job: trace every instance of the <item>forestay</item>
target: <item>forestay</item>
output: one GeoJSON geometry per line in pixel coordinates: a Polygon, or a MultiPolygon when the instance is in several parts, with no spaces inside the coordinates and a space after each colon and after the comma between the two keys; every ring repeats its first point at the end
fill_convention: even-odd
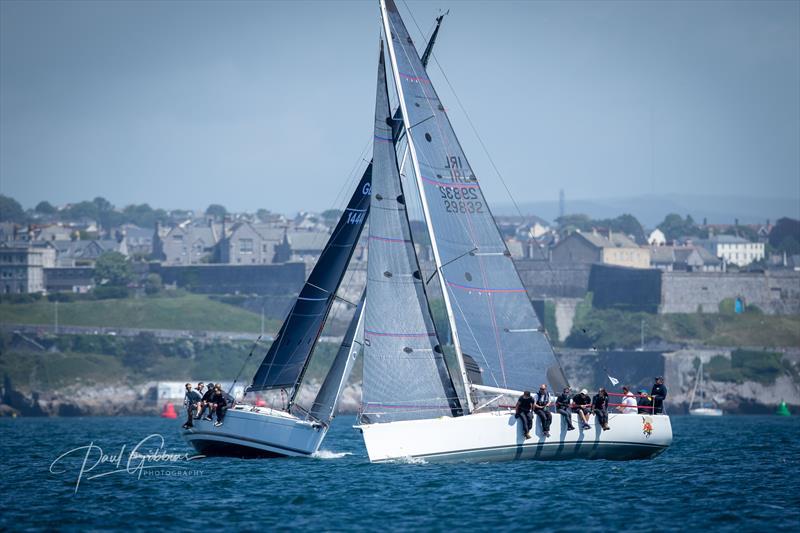
{"type": "Polygon", "coordinates": [[[392,0],[384,0],[394,55],[395,79],[400,81],[406,126],[410,135],[417,180],[427,201],[429,222],[438,246],[438,260],[455,323],[455,331],[463,353],[472,357],[482,369],[483,384],[508,389],[531,389],[544,382],[559,390],[566,382],[484,198],[481,189],[453,130],[445,109],[417,55],[413,42],[392,0]]]}
{"type": "Polygon", "coordinates": [[[372,165],[368,165],[345,210],[279,332],[254,377],[250,390],[264,390],[296,386],[314,348],[359,238],[365,221],[368,215],[372,175],[372,165]]]}
{"type": "Polygon", "coordinates": [[[370,214],[367,294],[365,311],[362,421],[368,422],[408,420],[461,414],[461,408],[448,371],[429,310],[423,282],[411,237],[393,138],[382,49],[378,73],[373,154],[373,191],[370,214]]]}

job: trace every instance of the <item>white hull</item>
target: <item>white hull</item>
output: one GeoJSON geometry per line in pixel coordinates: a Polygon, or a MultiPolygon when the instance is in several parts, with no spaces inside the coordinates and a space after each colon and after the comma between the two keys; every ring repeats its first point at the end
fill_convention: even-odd
{"type": "Polygon", "coordinates": [[[257,457],[299,456],[309,456],[317,451],[328,429],[320,424],[299,419],[288,413],[267,408],[247,405],[239,405],[227,411],[223,425],[216,428],[213,422],[202,420],[194,420],[194,427],[182,432],[183,438],[201,454],[208,456],[257,457]]]}
{"type": "Polygon", "coordinates": [[[689,410],[689,415],[702,416],[722,416],[724,412],[720,409],[714,408],[695,408],[689,410]]]}
{"type": "Polygon", "coordinates": [[[523,459],[560,460],[577,458],[623,460],[652,458],[665,450],[673,442],[670,418],[665,415],[609,414],[610,430],[605,431],[590,418],[591,429],[582,430],[577,422],[577,415],[572,416],[574,430],[568,432],[560,414],[554,414],[549,438],[545,438],[538,418],[534,417],[535,426],[531,433],[533,438],[525,440],[521,424],[511,411],[500,411],[453,418],[446,417],[435,419],[381,423],[356,426],[362,433],[371,463],[408,458],[419,458],[429,461],[451,461],[464,460],[497,461],[523,459]]]}

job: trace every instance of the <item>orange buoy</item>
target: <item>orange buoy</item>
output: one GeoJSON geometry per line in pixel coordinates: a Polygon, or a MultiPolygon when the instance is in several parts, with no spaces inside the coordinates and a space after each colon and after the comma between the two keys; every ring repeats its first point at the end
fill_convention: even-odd
{"type": "Polygon", "coordinates": [[[161,414],[161,417],[171,419],[177,418],[177,414],[175,410],[174,406],[171,402],[167,402],[164,406],[164,408],[161,414]]]}

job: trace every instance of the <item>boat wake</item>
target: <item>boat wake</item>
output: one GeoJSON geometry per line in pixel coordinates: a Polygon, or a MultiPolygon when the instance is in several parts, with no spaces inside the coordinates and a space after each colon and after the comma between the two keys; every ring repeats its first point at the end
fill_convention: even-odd
{"type": "Polygon", "coordinates": [[[426,460],[421,458],[406,456],[404,457],[395,458],[389,461],[390,462],[401,464],[410,464],[421,465],[428,464],[426,460]]]}
{"type": "Polygon", "coordinates": [[[353,454],[349,452],[335,452],[328,450],[319,450],[313,453],[311,457],[318,459],[338,459],[342,458],[353,454]]]}

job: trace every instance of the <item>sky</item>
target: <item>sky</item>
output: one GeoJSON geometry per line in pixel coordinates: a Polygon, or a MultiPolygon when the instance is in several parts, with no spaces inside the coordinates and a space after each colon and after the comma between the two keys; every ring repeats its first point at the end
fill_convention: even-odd
{"type": "MultiPolygon", "coordinates": [[[[0,192],[31,208],[42,199],[58,205],[103,196],[118,206],[146,202],[155,207],[200,209],[217,202],[234,211],[264,208],[283,213],[336,207],[359,162],[370,155],[380,20],[377,1],[333,2],[159,2],[4,1],[0,2],[0,192]]],[[[720,197],[800,199],[800,1],[549,2],[397,1],[420,49],[438,12],[448,10],[429,70],[490,203],[508,203],[510,198],[487,156],[488,152],[516,202],[557,201],[561,188],[570,200],[681,194],[720,197]]]]}

